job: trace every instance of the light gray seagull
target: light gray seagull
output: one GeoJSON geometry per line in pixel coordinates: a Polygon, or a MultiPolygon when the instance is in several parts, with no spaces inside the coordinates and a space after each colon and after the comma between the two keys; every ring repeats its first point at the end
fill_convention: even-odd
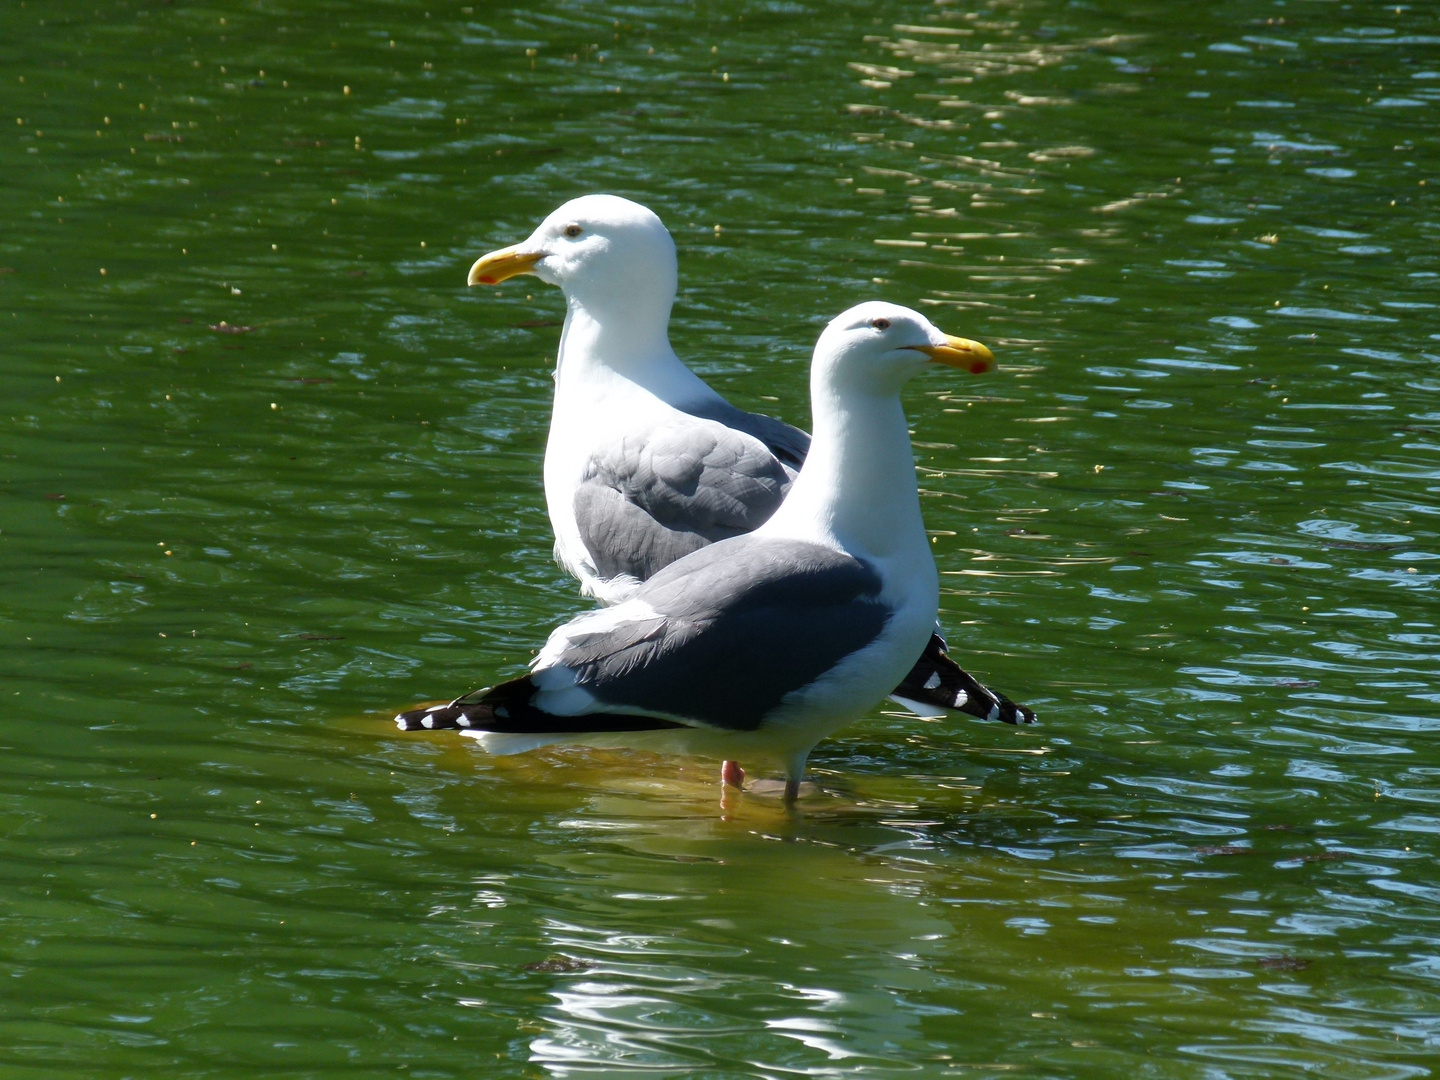
{"type": "MultiPolygon", "coordinates": [[[[678,359],[668,341],[668,323],[678,284],[675,242],[657,215],[639,203],[599,193],[572,200],[551,213],[524,242],[484,255],[470,268],[468,284],[495,284],[526,273],[561,288],[568,305],[555,371],[556,388],[544,464],[544,484],[558,562],[580,580],[582,591],[608,603],[619,602],[668,564],[713,542],[754,531],[780,507],[810,446],[810,435],[784,422],[732,406],[678,359]]],[[[934,717],[949,709],[1014,724],[1034,722],[1033,711],[986,687],[952,661],[938,626],[891,697],[919,715],[934,717]]]]}
{"type": "MultiPolygon", "coordinates": [[[[738,761],[777,765],[785,772],[785,802],[794,803],[809,752],[820,740],[863,715],[895,688],[933,633],[938,605],[938,577],[921,514],[913,457],[899,391],[910,378],[933,362],[983,372],[993,360],[985,345],[944,334],[919,313],[897,305],[868,301],[830,321],[815,347],[810,374],[814,437],[782,503],[754,528],[699,546],[648,575],[612,605],[580,614],[552,632],[528,675],[441,705],[401,713],[395,720],[403,730],[457,728],[494,754],[518,753],[558,742],[723,758],[722,781],[744,780],[738,761]]],[[[561,354],[562,378],[575,346],[577,324],[592,335],[603,335],[573,302],[561,354]]],[[[563,554],[593,568],[584,551],[566,547],[563,554]]],[[[716,442],[735,429],[718,427],[716,442]]],[[[601,389],[617,375],[595,380],[601,389]]]]}

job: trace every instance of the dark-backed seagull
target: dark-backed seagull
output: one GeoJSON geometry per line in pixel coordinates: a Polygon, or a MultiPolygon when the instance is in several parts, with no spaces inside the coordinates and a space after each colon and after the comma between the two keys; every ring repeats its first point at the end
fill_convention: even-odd
{"type": "Polygon", "coordinates": [[[758,760],[784,769],[786,802],[795,800],[808,754],[818,741],[866,713],[898,684],[933,631],[938,606],[938,578],[920,509],[911,445],[899,394],[904,383],[932,362],[982,371],[992,362],[985,345],[943,334],[918,312],[892,304],[869,301],[831,320],[815,347],[810,378],[814,436],[804,463],[778,510],[747,534],[717,540],[660,568],[618,603],[579,615],[553,631],[528,675],[443,705],[399,714],[401,729],[458,728],[494,753],[516,753],[559,742],[723,757],[725,779],[734,780],[735,762],[758,760]]]}
{"type": "MultiPolygon", "coordinates": [[[[582,591],[610,604],[623,600],[664,566],[711,543],[753,531],[779,507],[809,449],[810,435],[781,421],[732,406],[679,360],[668,342],[668,324],[677,284],[676,245],[658,216],[640,204],[613,195],[589,195],[557,208],[524,242],[483,256],[469,270],[469,284],[493,284],[528,273],[562,289],[568,305],[555,372],[556,389],[544,464],[545,492],[558,561],[581,582],[582,591]]],[[[921,716],[938,716],[947,708],[1009,723],[1033,723],[1034,712],[989,689],[952,661],[938,627],[891,697],[921,716]]]]}

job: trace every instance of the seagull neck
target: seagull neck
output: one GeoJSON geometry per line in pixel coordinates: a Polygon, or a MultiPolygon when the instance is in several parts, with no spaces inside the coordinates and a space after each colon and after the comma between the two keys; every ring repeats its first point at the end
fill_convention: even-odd
{"type": "Polygon", "coordinates": [[[635,385],[674,406],[686,406],[707,402],[717,394],[677,358],[668,340],[669,302],[660,310],[648,310],[638,305],[621,311],[594,312],[577,299],[570,297],[559,349],[556,376],[558,394],[573,386],[590,393],[612,381],[635,385]]]}
{"type": "Polygon", "coordinates": [[[914,460],[904,410],[896,394],[870,395],[848,392],[843,401],[830,388],[819,387],[812,390],[813,438],[804,465],[784,503],[765,528],[791,534],[833,539],[846,549],[882,559],[908,550],[929,554],[916,486],[914,460]]]}

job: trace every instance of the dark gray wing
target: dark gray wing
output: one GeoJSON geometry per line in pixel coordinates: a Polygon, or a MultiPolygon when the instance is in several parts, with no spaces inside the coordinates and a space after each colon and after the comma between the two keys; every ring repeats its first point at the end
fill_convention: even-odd
{"type": "Polygon", "coordinates": [[[643,581],[674,561],[715,542],[751,532],[775,513],[795,473],[760,440],[725,426],[724,422],[696,423],[681,415],[671,422],[641,431],[592,456],[572,499],[579,533],[602,580],[625,574],[643,581]]]}
{"type": "Polygon", "coordinates": [[[715,544],[657,573],[634,597],[654,610],[654,618],[628,621],[597,632],[575,634],[554,662],[574,672],[577,683],[614,711],[636,710],[734,730],[754,730],[787,694],[810,684],[849,655],[874,642],[892,613],[879,599],[881,578],[870,565],[827,547],[798,541],[742,537],[715,544]]]}

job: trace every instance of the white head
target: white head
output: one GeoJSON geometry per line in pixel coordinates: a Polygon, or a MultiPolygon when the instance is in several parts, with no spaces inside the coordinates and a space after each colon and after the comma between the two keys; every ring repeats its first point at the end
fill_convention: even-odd
{"type": "Polygon", "coordinates": [[[589,195],[567,202],[548,216],[524,242],[485,255],[471,267],[467,284],[496,284],[519,274],[532,274],[561,289],[569,300],[591,311],[624,310],[632,318],[640,314],[636,306],[661,306],[666,320],[677,288],[676,249],[672,238],[656,214],[638,203],[613,195],[589,195]]]}
{"type": "Polygon", "coordinates": [[[812,363],[812,379],[837,391],[896,396],[905,382],[932,362],[962,368],[978,375],[993,367],[993,354],[981,343],[943,333],[921,314],[903,306],[873,300],[853,307],[831,320],[817,342],[812,363]]]}

